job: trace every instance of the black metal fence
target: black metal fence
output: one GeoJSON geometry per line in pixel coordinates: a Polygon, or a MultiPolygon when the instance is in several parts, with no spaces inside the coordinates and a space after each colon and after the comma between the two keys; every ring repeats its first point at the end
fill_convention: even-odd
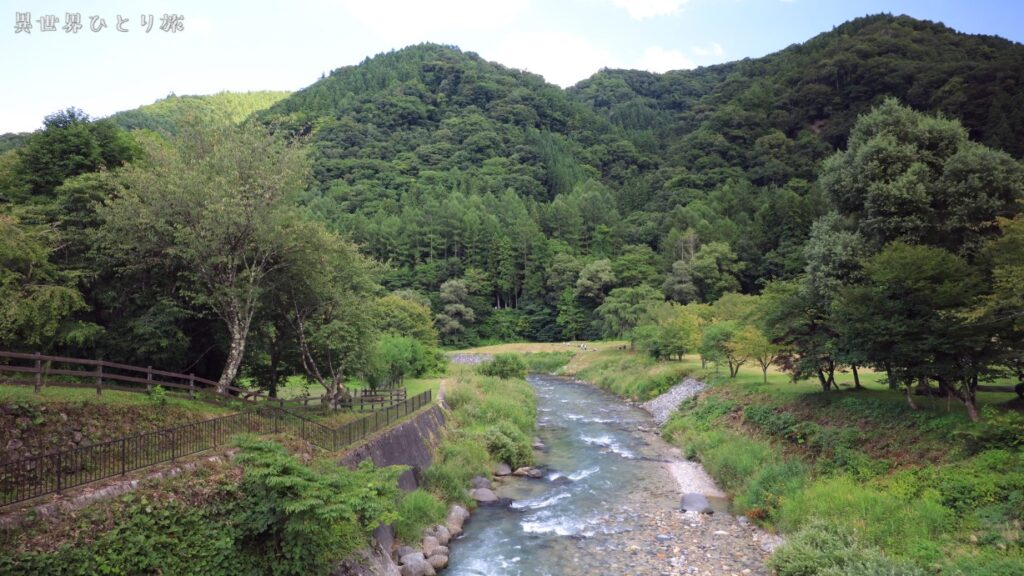
{"type": "Polygon", "coordinates": [[[272,434],[285,433],[301,438],[323,449],[337,451],[431,403],[432,393],[428,390],[420,394],[374,412],[338,428],[327,427],[307,417],[276,407],[266,406],[213,419],[205,420],[38,456],[0,462],[0,507],[115,476],[211,449],[226,443],[232,435],[240,433],[272,434]]]}

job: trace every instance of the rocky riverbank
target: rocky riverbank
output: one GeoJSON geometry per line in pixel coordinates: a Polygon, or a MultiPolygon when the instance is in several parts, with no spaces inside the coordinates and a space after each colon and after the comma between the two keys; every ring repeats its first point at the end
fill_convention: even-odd
{"type": "Polygon", "coordinates": [[[655,421],[659,426],[664,424],[683,402],[697,394],[706,387],[704,383],[692,378],[686,378],[680,383],[674,386],[664,393],[649,401],[641,404],[642,408],[651,414],[655,421]]]}

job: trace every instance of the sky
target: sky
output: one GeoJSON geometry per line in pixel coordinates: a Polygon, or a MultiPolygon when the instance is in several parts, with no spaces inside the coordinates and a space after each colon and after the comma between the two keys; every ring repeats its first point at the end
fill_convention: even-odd
{"type": "Polygon", "coordinates": [[[653,0],[252,0],[244,2],[195,0],[0,0],[0,58],[4,80],[0,105],[0,133],[39,129],[46,115],[73,106],[96,118],[151,103],[170,94],[209,94],[221,91],[298,90],[316,81],[323,74],[383,52],[426,41],[453,45],[508,66],[530,70],[561,86],[570,86],[603,68],[635,68],[658,72],[691,68],[769,54],[812,37],[857,16],[886,12],[937,21],[966,33],[997,35],[1018,42],[1024,41],[1024,0],[653,0]],[[69,13],[80,15],[81,28],[77,33],[65,32],[69,13]]]}

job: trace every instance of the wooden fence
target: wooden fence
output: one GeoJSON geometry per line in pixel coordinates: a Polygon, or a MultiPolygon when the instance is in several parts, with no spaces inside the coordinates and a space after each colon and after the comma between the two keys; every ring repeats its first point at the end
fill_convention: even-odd
{"type": "MultiPolygon", "coordinates": [[[[149,392],[156,385],[171,391],[186,394],[190,398],[217,399],[237,399],[247,401],[269,400],[280,408],[328,407],[321,397],[307,396],[289,399],[268,398],[265,390],[252,390],[229,385],[223,394],[218,392],[217,382],[190,374],[178,373],[155,369],[150,366],[144,368],[100,360],[45,355],[38,353],[0,352],[0,374],[6,373],[16,375],[4,379],[5,383],[33,386],[38,393],[48,382],[48,378],[61,377],[59,381],[49,383],[62,386],[94,388],[99,395],[104,389],[134,392],[149,392]]],[[[351,390],[347,398],[332,408],[338,410],[377,410],[406,399],[406,388],[351,390]]]]}
{"type": "Polygon", "coordinates": [[[431,403],[431,390],[422,393],[368,414],[362,418],[337,428],[328,427],[302,415],[271,405],[266,405],[229,415],[116,439],[100,443],[52,452],[37,456],[0,461],[0,507],[115,476],[211,449],[226,443],[232,435],[240,433],[272,434],[287,433],[327,450],[336,451],[352,444],[431,403]]]}

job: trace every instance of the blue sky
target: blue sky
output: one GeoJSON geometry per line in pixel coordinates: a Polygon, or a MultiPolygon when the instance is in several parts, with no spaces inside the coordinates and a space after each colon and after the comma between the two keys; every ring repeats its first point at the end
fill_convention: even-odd
{"type": "Polygon", "coordinates": [[[1018,0],[515,0],[480,0],[305,0],[236,2],[204,0],[85,1],[81,0],[2,0],[0,42],[5,77],[0,118],[0,132],[35,130],[47,114],[73,105],[96,117],[150,103],[173,92],[179,95],[266,89],[297,90],[317,80],[321,74],[381,52],[424,41],[453,44],[509,66],[528,69],[557,84],[569,86],[604,67],[640,68],[655,71],[694,67],[767,54],[802,41],[855,17],[887,11],[940,22],[967,33],[998,35],[1019,42],[1024,41],[1024,1],[1018,0]],[[163,14],[183,15],[183,32],[171,33],[159,30],[163,14]],[[68,12],[80,14],[83,28],[76,35],[62,31],[68,12]],[[31,12],[31,34],[15,32],[19,12],[31,12]],[[57,16],[56,31],[45,32],[40,29],[45,15],[57,16]],[[107,28],[92,33],[90,15],[104,19],[107,28]],[[152,31],[142,29],[141,16],[153,14],[152,31]],[[115,30],[119,16],[126,19],[123,33],[115,30]]]}

